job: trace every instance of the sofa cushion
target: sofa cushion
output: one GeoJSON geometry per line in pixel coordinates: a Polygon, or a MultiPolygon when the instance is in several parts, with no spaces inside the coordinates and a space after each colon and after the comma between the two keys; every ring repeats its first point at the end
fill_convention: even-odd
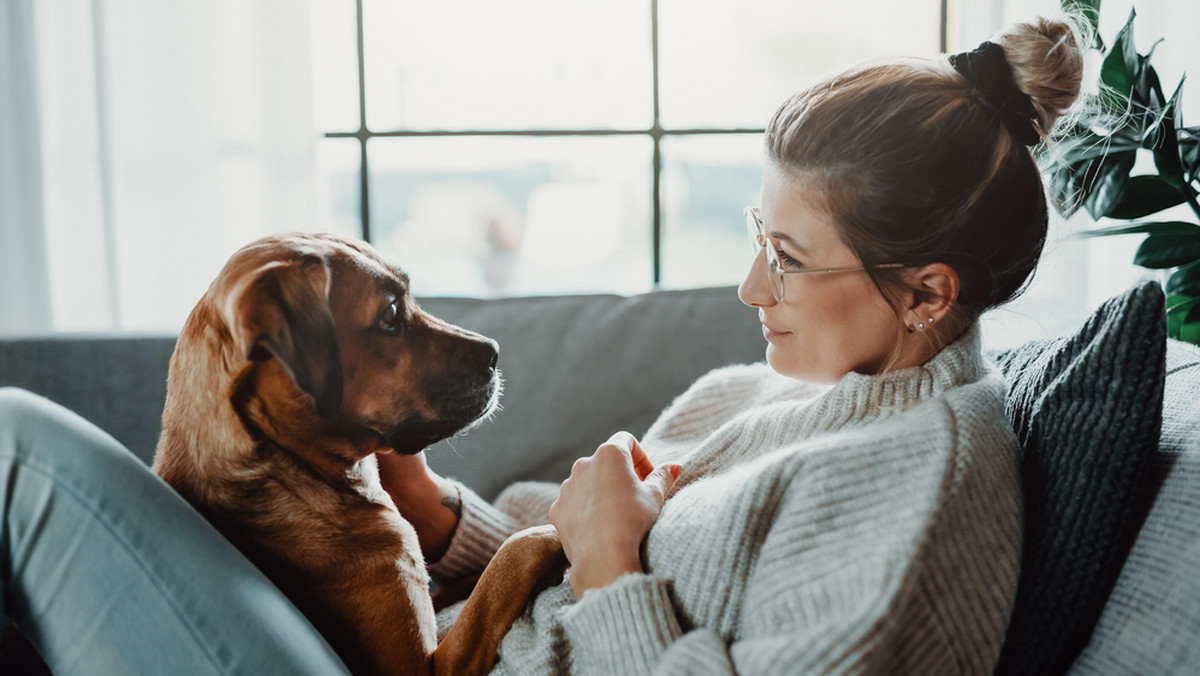
{"type": "Polygon", "coordinates": [[[1200,525],[1200,404],[1200,347],[1171,340],[1168,344],[1162,431],[1157,452],[1151,457],[1149,479],[1155,498],[1087,646],[1071,666],[1072,676],[1156,674],[1200,674],[1200,525]]]}
{"type": "Polygon", "coordinates": [[[997,669],[1000,674],[1063,673],[1083,647],[1113,586],[1137,529],[1136,506],[1145,486],[1146,467],[1159,438],[1166,347],[1164,298],[1160,285],[1148,281],[1102,304],[1073,335],[1049,341],[1037,341],[994,355],[1010,386],[1005,408],[1020,442],[1026,518],[1024,556],[1014,612],[997,669]]]}
{"type": "Polygon", "coordinates": [[[151,464],[161,427],[161,415],[166,395],[166,384],[169,361],[177,339],[173,336],[62,334],[39,338],[12,338],[0,342],[0,386],[20,387],[44,396],[76,412],[113,436],[147,464],[151,464]]]}
{"type": "Polygon", "coordinates": [[[503,410],[466,435],[437,444],[426,452],[431,466],[444,475],[459,479],[489,500],[517,480],[563,481],[576,457],[590,454],[616,430],[642,434],[676,395],[680,394],[699,376],[716,367],[763,360],[766,347],[754,309],[740,304],[734,287],[655,292],[635,296],[597,295],[499,299],[427,298],[420,303],[434,315],[496,339],[500,345],[499,367],[504,376],[503,410]]]}

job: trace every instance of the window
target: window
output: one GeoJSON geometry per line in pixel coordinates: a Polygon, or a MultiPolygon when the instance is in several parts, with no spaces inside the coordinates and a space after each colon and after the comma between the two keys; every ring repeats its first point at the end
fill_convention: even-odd
{"type": "MultiPolygon", "coordinates": [[[[803,3],[786,0],[447,0],[432,4],[406,0],[214,0],[204,3],[58,1],[18,3],[9,41],[0,42],[0,67],[20,76],[0,81],[0,97],[11,114],[0,116],[0,137],[9,141],[0,179],[0,335],[61,331],[175,331],[233,251],[260,235],[283,230],[326,230],[370,238],[388,257],[411,269],[421,294],[489,295],[602,291],[621,292],[738,283],[745,268],[741,208],[758,200],[761,127],[787,94],[869,57],[967,50],[1005,24],[1058,9],[1058,0],[846,0],[840,3],[803,3]]],[[[1088,311],[1146,272],[1129,264],[1139,238],[1074,239],[1082,223],[1058,224],[1029,294],[997,315],[1014,336],[1056,335],[1073,328],[1088,311]]],[[[1138,4],[1137,45],[1144,52],[1160,38],[1154,60],[1166,86],[1200,67],[1188,37],[1200,5],[1188,0],[1138,4]]],[[[1104,3],[1101,30],[1110,39],[1127,15],[1131,2],[1104,3]]],[[[1193,111],[1198,89],[1188,86],[1181,110],[1193,111]]]]}
{"type": "Polygon", "coordinates": [[[758,199],[762,126],[779,103],[806,84],[871,56],[893,53],[932,55],[945,42],[945,1],[798,3],[781,0],[739,3],[711,0],[457,0],[431,4],[406,0],[314,0],[310,5],[314,61],[314,116],[323,135],[317,155],[320,217],[334,231],[355,230],[412,274],[417,293],[479,296],[600,291],[633,293],[654,288],[734,284],[741,280],[748,252],[740,210],[758,199]]]}

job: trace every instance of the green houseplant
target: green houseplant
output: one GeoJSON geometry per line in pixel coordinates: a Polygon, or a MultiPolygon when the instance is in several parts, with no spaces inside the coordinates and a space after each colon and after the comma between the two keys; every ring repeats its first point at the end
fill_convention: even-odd
{"type": "MultiPolygon", "coordinates": [[[[1097,37],[1092,46],[1102,54],[1096,105],[1078,117],[1062,142],[1043,155],[1049,166],[1051,195],[1061,212],[1068,216],[1084,207],[1094,220],[1106,218],[1132,222],[1082,231],[1081,236],[1146,235],[1132,261],[1142,267],[1166,272],[1168,336],[1200,345],[1200,203],[1197,198],[1200,175],[1200,127],[1184,127],[1178,115],[1182,79],[1169,98],[1165,96],[1157,74],[1150,62],[1154,47],[1145,55],[1136,52],[1132,27],[1137,12],[1133,11],[1109,48],[1097,37]],[[1147,154],[1152,156],[1155,173],[1133,174],[1136,159],[1147,154]],[[1191,208],[1186,220],[1164,220],[1159,213],[1182,205],[1191,208]]],[[[1099,0],[1060,0],[1064,11],[1086,18],[1094,34],[1098,36],[1099,0]]]]}

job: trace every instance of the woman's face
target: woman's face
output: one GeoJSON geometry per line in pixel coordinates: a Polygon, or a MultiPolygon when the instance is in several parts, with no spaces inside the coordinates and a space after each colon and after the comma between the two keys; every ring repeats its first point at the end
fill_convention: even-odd
{"type": "MultiPolygon", "coordinates": [[[[769,280],[765,252],[760,250],[739,289],[739,298],[747,305],[757,308],[767,345],[766,357],[770,366],[783,375],[810,382],[833,383],[850,371],[868,374],[877,373],[892,354],[897,340],[897,317],[865,271],[785,275],[783,302],[775,300],[769,280]]],[[[775,247],[784,271],[818,267],[823,268],[862,265],[856,255],[841,241],[831,216],[825,212],[821,196],[809,183],[799,180],[769,160],[764,167],[760,213],[769,246],[775,247]]]]}

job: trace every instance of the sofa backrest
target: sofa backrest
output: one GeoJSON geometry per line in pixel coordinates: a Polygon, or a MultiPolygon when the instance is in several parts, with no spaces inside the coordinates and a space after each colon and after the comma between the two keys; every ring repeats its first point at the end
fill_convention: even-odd
{"type": "MultiPolygon", "coordinates": [[[[464,481],[489,499],[517,478],[562,481],[576,455],[589,454],[614,431],[624,429],[640,435],[666,405],[698,376],[715,367],[762,359],[765,346],[754,311],[739,303],[734,287],[723,287],[628,296],[600,295],[494,299],[432,298],[421,302],[434,315],[496,339],[501,345],[499,365],[505,379],[504,409],[469,434],[436,444],[427,454],[434,469],[464,481]]],[[[94,422],[149,464],[159,435],[169,359],[176,340],[170,336],[67,335],[47,338],[0,340],[0,384],[22,387],[52,399],[94,422]]]]}
{"type": "Polygon", "coordinates": [[[66,335],[52,337],[0,340],[0,386],[17,386],[46,397],[76,412],[110,434],[147,463],[151,462],[161,427],[161,414],[166,394],[166,379],[169,361],[176,341],[174,336],[66,335]]]}
{"type": "Polygon", "coordinates": [[[755,310],[742,306],[732,287],[678,291],[667,291],[628,297],[601,295],[486,300],[436,299],[424,302],[425,309],[447,320],[496,339],[501,344],[499,366],[506,380],[501,412],[468,434],[436,445],[427,453],[431,466],[446,475],[460,479],[488,499],[518,479],[562,482],[576,457],[590,454],[615,431],[626,430],[640,436],[675,397],[683,392],[696,378],[715,367],[762,360],[766,347],[755,310]]]}

